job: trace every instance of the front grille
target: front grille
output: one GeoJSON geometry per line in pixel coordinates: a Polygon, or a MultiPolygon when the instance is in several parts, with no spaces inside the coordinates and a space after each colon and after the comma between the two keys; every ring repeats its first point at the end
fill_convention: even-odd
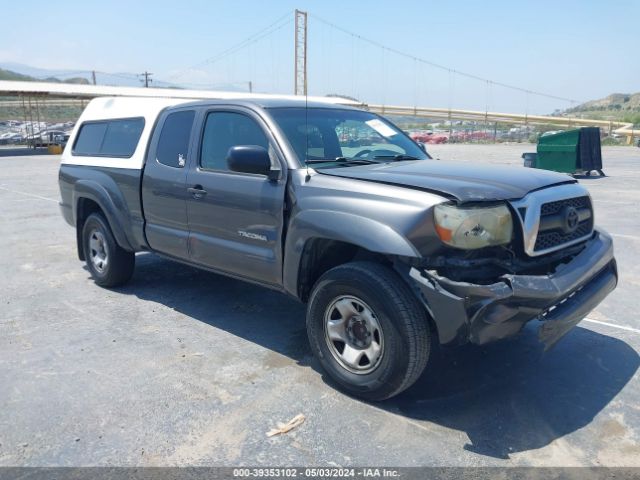
{"type": "Polygon", "coordinates": [[[582,208],[589,208],[591,211],[591,204],[590,200],[588,196],[578,197],[562,200],[546,203],[541,206],[541,211],[540,215],[542,217],[559,213],[562,208],[566,206],[570,206],[577,209],[582,208]]]}
{"type": "Polygon", "coordinates": [[[559,246],[585,236],[591,232],[591,226],[584,222],[572,234],[565,235],[560,232],[556,231],[540,232],[536,240],[535,247],[535,251],[540,251],[559,246]]]}
{"type": "Polygon", "coordinates": [[[560,200],[546,203],[541,206],[540,213],[540,228],[538,232],[535,244],[534,251],[540,251],[560,247],[564,244],[577,240],[590,234],[593,228],[593,214],[591,202],[589,196],[583,196],[560,200]],[[565,207],[573,207],[586,218],[581,219],[577,228],[573,232],[567,233],[561,227],[557,225],[561,213],[565,207]],[[587,211],[589,215],[585,215],[587,211]]]}

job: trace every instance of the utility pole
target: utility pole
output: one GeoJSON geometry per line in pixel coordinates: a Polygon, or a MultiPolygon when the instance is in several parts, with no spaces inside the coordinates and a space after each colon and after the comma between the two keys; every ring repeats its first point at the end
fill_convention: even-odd
{"type": "Polygon", "coordinates": [[[143,82],[145,88],[148,88],[150,82],[151,84],[152,80],[150,77],[154,74],[153,73],[146,71],[139,75],[141,82],[143,82]],[[144,81],[143,79],[144,77],[144,81]]]}
{"type": "Polygon", "coordinates": [[[93,85],[97,85],[96,78],[96,73],[94,69],[92,72],[92,83],[93,85]]]}
{"type": "Polygon", "coordinates": [[[249,93],[252,93],[253,91],[253,83],[251,80],[249,81],[248,82],[249,93]]]}
{"type": "Polygon", "coordinates": [[[294,62],[295,66],[294,77],[294,95],[307,95],[307,13],[296,9],[295,12],[295,29],[294,33],[295,47],[295,54],[294,62]]]}

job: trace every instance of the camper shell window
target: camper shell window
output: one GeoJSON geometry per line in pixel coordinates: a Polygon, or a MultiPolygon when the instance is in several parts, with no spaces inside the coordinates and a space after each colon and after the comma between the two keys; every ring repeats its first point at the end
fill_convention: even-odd
{"type": "Polygon", "coordinates": [[[136,118],[118,119],[84,122],[81,126],[72,150],[73,156],[99,156],[129,158],[134,154],[145,124],[144,118],[138,117],[136,118]]]}

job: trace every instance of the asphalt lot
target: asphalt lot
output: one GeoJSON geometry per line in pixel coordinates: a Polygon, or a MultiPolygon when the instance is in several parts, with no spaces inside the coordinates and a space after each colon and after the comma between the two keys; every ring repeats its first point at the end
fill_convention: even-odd
{"type": "MultiPolygon", "coordinates": [[[[278,293],[166,261],[149,254],[138,255],[135,275],[130,285],[111,291],[95,286],[75,253],[74,230],[64,222],[58,210],[57,156],[0,156],[0,466],[186,465],[523,466],[570,466],[583,465],[640,466],[640,325],[638,291],[640,284],[640,148],[604,147],[603,153],[606,176],[581,179],[594,196],[597,223],[613,233],[621,277],[618,289],[552,350],[544,354],[536,339],[536,325],[531,325],[517,338],[481,348],[469,346],[443,352],[434,369],[403,395],[378,405],[349,398],[334,389],[322,375],[307,346],[303,306],[278,293]],[[306,415],[306,423],[287,434],[267,439],[265,431],[299,413],[306,415]]],[[[524,145],[434,145],[430,151],[440,159],[507,164],[522,169],[520,154],[536,147],[524,145]]]]}

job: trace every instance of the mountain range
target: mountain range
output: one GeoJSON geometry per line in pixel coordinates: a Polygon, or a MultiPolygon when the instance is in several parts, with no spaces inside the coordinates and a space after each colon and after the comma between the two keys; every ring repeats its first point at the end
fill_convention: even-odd
{"type": "MultiPolygon", "coordinates": [[[[56,70],[39,68],[13,62],[0,62],[0,80],[43,81],[49,81],[67,83],[91,84],[93,80],[91,71],[56,70]]],[[[95,71],[97,85],[139,87],[142,86],[141,75],[127,72],[107,72],[95,71]]],[[[164,81],[153,77],[151,86],[162,88],[182,88],[213,89],[227,91],[246,91],[246,88],[233,83],[207,86],[186,83],[180,84],[164,81]]]]}

